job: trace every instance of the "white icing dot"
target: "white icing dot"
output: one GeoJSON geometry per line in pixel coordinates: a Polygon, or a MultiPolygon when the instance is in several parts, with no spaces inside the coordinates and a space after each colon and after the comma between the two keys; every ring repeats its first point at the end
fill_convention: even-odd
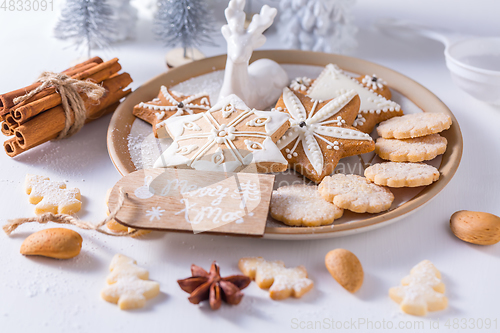
{"type": "Polygon", "coordinates": [[[332,149],[332,146],[331,145],[327,145],[327,149],[332,149]]]}
{"type": "Polygon", "coordinates": [[[288,149],[285,149],[286,154],[287,153],[290,153],[290,149],[286,148],[288,149]]]}
{"type": "Polygon", "coordinates": [[[287,154],[287,158],[290,159],[292,158],[292,155],[291,154],[287,154]]]}
{"type": "Polygon", "coordinates": [[[339,150],[339,147],[338,146],[334,146],[334,150],[339,150]]]}
{"type": "Polygon", "coordinates": [[[294,157],[297,157],[298,155],[295,151],[293,154],[294,157]]]}

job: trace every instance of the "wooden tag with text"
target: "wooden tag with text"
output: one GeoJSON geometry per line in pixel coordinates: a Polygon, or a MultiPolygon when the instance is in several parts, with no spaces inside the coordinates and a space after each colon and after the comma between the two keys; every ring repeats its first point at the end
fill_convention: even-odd
{"type": "Polygon", "coordinates": [[[110,211],[115,210],[119,197],[120,187],[129,195],[116,217],[117,222],[132,228],[177,231],[188,231],[196,233],[208,233],[239,234],[251,236],[260,236],[264,235],[274,180],[274,175],[251,173],[232,173],[201,171],[186,169],[161,168],[140,170],[134,172],[121,179],[112,189],[108,203],[110,211]]]}

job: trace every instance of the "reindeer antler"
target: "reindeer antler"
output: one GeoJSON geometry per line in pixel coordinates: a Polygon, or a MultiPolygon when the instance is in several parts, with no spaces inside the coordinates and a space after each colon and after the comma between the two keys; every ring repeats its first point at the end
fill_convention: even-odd
{"type": "Polygon", "coordinates": [[[231,0],[228,5],[228,6],[225,10],[225,15],[228,25],[222,26],[222,33],[227,40],[232,34],[241,34],[245,33],[244,22],[245,24],[245,19],[246,15],[244,11],[245,4],[245,0],[231,0]]]}
{"type": "Polygon", "coordinates": [[[244,27],[246,14],[245,15],[244,9],[246,0],[231,0],[225,11],[225,14],[228,25],[225,25],[222,29],[223,36],[228,40],[233,34],[246,34],[251,36],[251,41],[253,48],[257,48],[261,46],[265,43],[266,39],[263,35],[263,32],[272,25],[274,18],[277,14],[277,10],[266,5],[261,8],[260,14],[255,14],[246,31],[244,27]]]}

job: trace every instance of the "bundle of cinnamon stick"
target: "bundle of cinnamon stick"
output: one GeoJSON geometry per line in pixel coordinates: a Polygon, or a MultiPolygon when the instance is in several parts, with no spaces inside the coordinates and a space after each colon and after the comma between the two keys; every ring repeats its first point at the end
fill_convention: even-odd
{"type": "MultiPolygon", "coordinates": [[[[16,156],[34,147],[56,138],[65,129],[67,116],[63,109],[61,97],[54,87],[46,88],[25,101],[15,104],[14,100],[18,97],[23,96],[41,85],[41,83],[35,83],[30,86],[0,95],[0,110],[1,132],[7,136],[13,136],[4,142],[4,147],[7,154],[12,157],[16,156]]],[[[107,90],[102,97],[97,101],[90,99],[82,92],[80,95],[84,102],[87,116],[86,123],[96,119],[115,110],[121,99],[131,93],[131,89],[125,89],[133,81],[128,73],[117,73],[122,69],[117,58],[104,62],[100,57],[94,57],[75,66],[65,70],[62,73],[74,79],[81,80],[89,80],[99,84],[107,90]]]]}

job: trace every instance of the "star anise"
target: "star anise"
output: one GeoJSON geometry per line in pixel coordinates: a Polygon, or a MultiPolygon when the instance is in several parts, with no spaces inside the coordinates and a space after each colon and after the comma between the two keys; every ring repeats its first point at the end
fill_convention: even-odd
{"type": "Polygon", "coordinates": [[[198,304],[205,300],[209,300],[210,305],[213,310],[219,309],[222,301],[232,305],[239,304],[244,294],[240,291],[250,285],[251,279],[243,275],[234,275],[223,278],[220,275],[220,268],[214,260],[209,273],[200,267],[193,264],[191,268],[192,277],[177,281],[182,290],[190,293],[189,301],[194,304],[198,304]]]}

